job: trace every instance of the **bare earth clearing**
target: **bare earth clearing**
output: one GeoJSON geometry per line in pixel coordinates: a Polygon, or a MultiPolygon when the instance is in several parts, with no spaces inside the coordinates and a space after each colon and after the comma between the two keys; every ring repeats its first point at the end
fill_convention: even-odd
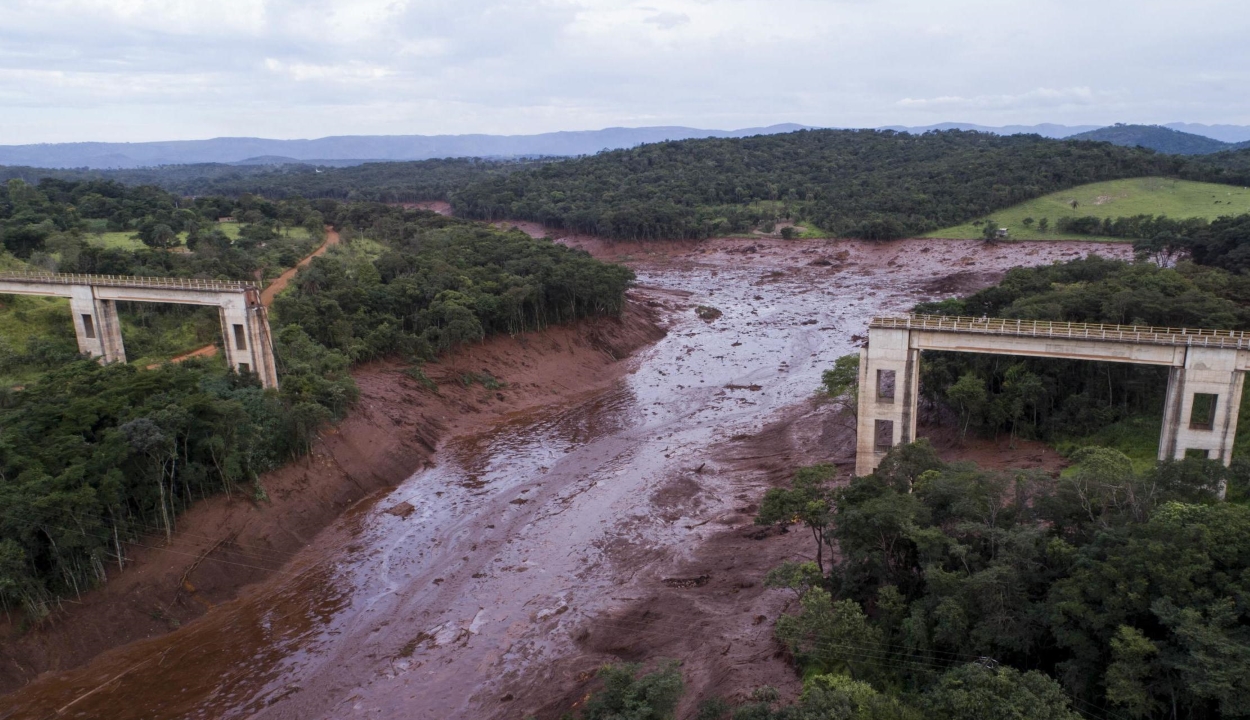
{"type": "MultiPolygon", "coordinates": [[[[78,670],[44,676],[2,700],[11,717],[66,717],[467,718],[554,716],[585,696],[590,671],[607,660],[670,657],[684,660],[690,709],[699,697],[771,684],[791,694],[799,684],[772,638],[772,620],[792,598],[759,582],[770,566],[811,551],[803,533],[778,534],[751,525],[757,500],[797,465],[821,461],[852,463],[853,427],[829,405],[812,399],[821,371],[860,344],[870,316],[983,287],[1014,265],[1046,263],[1094,252],[1123,257],[1130,247],[1087,243],[1011,244],[988,248],[976,242],[916,240],[874,244],[846,241],[711,240],[699,243],[610,244],[572,236],[562,241],[635,267],[640,285],[623,324],[553,330],[518,339],[493,339],[448,363],[439,398],[388,365],[360,369],[363,404],[311,457],[264,480],[274,505],[209,500],[181,521],[205,538],[181,556],[157,552],[60,619],[64,636],[117,622],[91,605],[136,618],[160,603],[198,619],[168,634],[105,653],[78,670]],[[486,369],[509,384],[497,392],[451,382],[459,371],[486,369]],[[666,321],[669,334],[621,363],[611,359],[657,338],[644,309],[666,321]],[[713,305],[725,314],[711,323],[695,318],[694,305],[713,305]],[[184,579],[198,590],[179,589],[181,572],[206,550],[210,553],[184,579]],[[349,502],[367,496],[322,533],[312,534],[349,502]],[[434,463],[387,490],[421,464],[441,437],[434,463]],[[219,577],[220,593],[206,598],[202,576],[219,577]],[[232,558],[271,569],[239,569],[211,560],[232,558]],[[226,603],[238,586],[236,575],[258,583],[226,603]],[[156,571],[161,581],[144,585],[131,577],[156,571]]],[[[943,451],[990,462],[1059,466],[1054,455],[1036,445],[952,447],[950,434],[935,431],[943,451]]],[[[19,660],[40,667],[72,667],[94,651],[39,661],[29,650],[19,660]]],[[[66,647],[54,624],[17,644],[66,647]]]]}

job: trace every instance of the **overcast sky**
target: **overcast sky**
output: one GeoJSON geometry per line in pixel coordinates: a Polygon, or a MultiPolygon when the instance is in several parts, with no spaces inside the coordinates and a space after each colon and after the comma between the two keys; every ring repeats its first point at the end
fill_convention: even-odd
{"type": "Polygon", "coordinates": [[[347,134],[524,134],[548,131],[671,124],[727,129],[786,122],[846,127],[962,121],[986,124],[1161,122],[1250,123],[1250,3],[1242,0],[476,0],[0,0],[0,144],[89,140],[134,141],[239,136],[307,138],[347,134]]]}

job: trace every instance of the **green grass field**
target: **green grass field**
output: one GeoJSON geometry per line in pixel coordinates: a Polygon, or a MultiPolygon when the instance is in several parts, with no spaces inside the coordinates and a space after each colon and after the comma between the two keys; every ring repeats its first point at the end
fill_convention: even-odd
{"type": "MultiPolygon", "coordinates": [[[[85,236],[89,242],[100,247],[109,248],[117,248],[129,251],[139,250],[145,247],[142,242],[135,237],[135,231],[90,233],[85,236]]],[[[228,238],[235,239],[239,236],[240,224],[236,223],[221,223],[215,226],[221,230],[228,238]]],[[[292,228],[287,231],[291,237],[307,237],[307,232],[302,228],[292,228]]],[[[179,241],[185,243],[187,233],[179,233],[179,241]]]]}
{"type": "MultiPolygon", "coordinates": [[[[1089,184],[1051,194],[990,214],[1000,227],[1008,227],[1012,240],[1113,239],[1058,233],[1054,226],[1058,218],[1090,216],[1117,218],[1144,214],[1163,215],[1178,219],[1200,217],[1209,219],[1250,212],[1250,189],[1232,186],[1148,177],[1089,184]],[[1027,229],[1023,222],[1028,216],[1038,220],[1049,217],[1051,228],[1046,232],[1039,231],[1035,224],[1027,229]],[[1075,209],[1070,205],[1074,199],[1079,203],[1075,209]]],[[[971,222],[926,234],[928,238],[977,239],[982,238],[982,227],[971,222]]]]}

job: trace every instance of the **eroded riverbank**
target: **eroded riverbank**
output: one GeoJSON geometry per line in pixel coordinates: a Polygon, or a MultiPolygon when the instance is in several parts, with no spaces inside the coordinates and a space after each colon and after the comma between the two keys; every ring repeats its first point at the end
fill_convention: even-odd
{"type": "Polygon", "coordinates": [[[1013,265],[1044,263],[1094,251],[1123,255],[1129,248],[1079,243],[984,245],[961,241],[807,242],[721,240],[655,245],[606,245],[588,238],[571,238],[599,256],[627,261],[639,272],[638,299],[670,319],[669,336],[639,352],[626,373],[594,392],[514,415],[503,423],[460,433],[438,453],[434,467],[418,472],[374,503],[360,504],[299,552],[263,590],[217,608],[179,632],[108,654],[80,671],[43,679],[7,699],[16,717],[39,717],[52,707],[85,717],[470,718],[547,715],[578,701],[588,670],[609,659],[682,658],[694,698],[705,692],[732,694],[765,683],[792,690],[796,685],[771,638],[771,621],[789,598],[760,587],[768,567],[809,550],[799,534],[762,533],[750,524],[759,495],[800,463],[850,460],[853,432],[831,408],[811,401],[821,370],[859,344],[870,316],[984,286],[1013,265]],[[724,314],[709,324],[694,316],[694,305],[714,306],[724,314]]]}

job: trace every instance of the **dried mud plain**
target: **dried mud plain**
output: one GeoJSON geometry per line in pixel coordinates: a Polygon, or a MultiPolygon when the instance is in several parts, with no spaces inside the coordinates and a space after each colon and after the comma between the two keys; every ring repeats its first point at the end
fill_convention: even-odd
{"type": "MultiPolygon", "coordinates": [[[[46,673],[0,700],[0,718],[490,718],[555,717],[579,704],[593,685],[593,669],[610,660],[681,659],[689,690],[682,718],[707,694],[738,696],[766,683],[793,695],[799,683],[772,637],[772,621],[792,600],[792,594],[762,587],[763,575],[780,561],[810,554],[808,537],[755,527],[751,522],[760,496],[802,463],[853,463],[854,429],[833,404],[814,399],[821,371],[862,343],[869,317],[988,286],[1012,266],[1042,264],[1092,253],[1125,258],[1130,247],[1089,243],[1017,243],[990,247],[974,241],[912,240],[873,244],[853,241],[712,240],[696,243],[611,244],[572,235],[557,240],[630,265],[638,274],[627,341],[568,331],[503,340],[447,361],[453,369],[487,370],[507,384],[499,390],[457,388],[452,399],[431,400],[392,366],[361,369],[362,407],[335,434],[357,434],[356,448],[437,446],[428,464],[420,452],[393,453],[392,461],[416,470],[397,484],[374,481],[338,520],[295,546],[282,566],[172,632],[113,649],[68,672],[46,673]],[[714,306],[724,314],[708,323],[695,316],[696,305],[714,306]],[[659,323],[668,333],[662,337],[640,326],[659,323]]],[[[1037,445],[952,447],[950,432],[923,427],[949,456],[1057,467],[1053,453],[1037,445]]],[[[350,464],[340,463],[340,482],[356,482],[350,464]]],[[[323,445],[308,463],[335,455],[323,445]]],[[[543,229],[517,222],[534,235],[543,229]]]]}

